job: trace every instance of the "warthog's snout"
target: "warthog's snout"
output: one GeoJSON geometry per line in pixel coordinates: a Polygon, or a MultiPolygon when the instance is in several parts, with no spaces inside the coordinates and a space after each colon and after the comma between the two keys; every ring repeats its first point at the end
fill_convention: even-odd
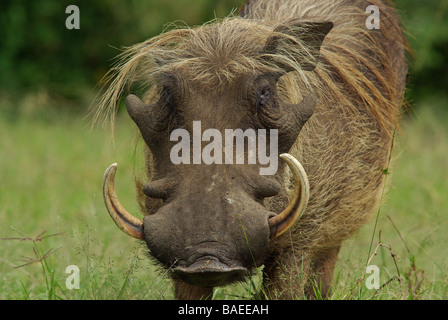
{"type": "MultiPolygon", "coordinates": [[[[178,181],[165,199],[165,203],[157,212],[145,216],[143,222],[129,214],[120,204],[114,190],[114,179],[117,167],[115,163],[105,173],[103,190],[106,206],[112,218],[122,231],[133,237],[146,242],[151,254],[167,268],[176,277],[192,285],[210,287],[222,285],[240,280],[253,268],[261,266],[269,250],[269,243],[271,239],[286,231],[305,211],[309,195],[309,188],[307,176],[299,162],[287,153],[280,157],[286,162],[293,173],[295,181],[295,193],[288,207],[279,214],[268,211],[258,199],[278,193],[278,187],[274,180],[254,176],[242,175],[232,169],[223,170],[217,167],[209,167],[191,178],[197,182],[193,185],[178,181]],[[238,179],[255,182],[243,184],[238,179]]],[[[167,194],[166,186],[171,184],[156,182],[156,186],[146,187],[145,191],[154,196],[167,194]],[[159,183],[164,186],[158,188],[159,183]]]]}

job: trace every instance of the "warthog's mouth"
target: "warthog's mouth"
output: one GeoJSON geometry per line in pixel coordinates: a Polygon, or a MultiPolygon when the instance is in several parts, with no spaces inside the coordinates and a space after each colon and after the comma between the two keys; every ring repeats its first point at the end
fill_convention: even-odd
{"type": "Polygon", "coordinates": [[[212,287],[219,286],[242,280],[249,273],[246,268],[237,266],[229,266],[220,262],[219,260],[213,257],[204,257],[187,267],[181,266],[175,267],[172,271],[174,276],[192,285],[206,287],[212,287]]]}

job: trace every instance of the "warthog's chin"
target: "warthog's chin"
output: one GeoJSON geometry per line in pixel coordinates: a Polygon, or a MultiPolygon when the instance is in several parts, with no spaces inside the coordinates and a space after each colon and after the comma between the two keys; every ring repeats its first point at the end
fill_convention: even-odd
{"type": "Polygon", "coordinates": [[[205,287],[213,287],[220,286],[243,280],[245,276],[249,275],[251,273],[247,269],[241,266],[229,266],[224,264],[214,257],[204,257],[187,267],[183,266],[179,266],[172,269],[173,277],[181,280],[191,285],[205,287]]]}

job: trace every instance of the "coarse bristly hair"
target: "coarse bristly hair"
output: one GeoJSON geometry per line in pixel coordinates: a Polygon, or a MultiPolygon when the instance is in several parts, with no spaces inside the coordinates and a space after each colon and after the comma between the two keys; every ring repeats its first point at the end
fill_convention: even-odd
{"type": "MultiPolygon", "coordinates": [[[[267,40],[267,35],[275,35],[273,31],[277,24],[262,24],[258,21],[233,16],[222,20],[217,19],[197,28],[178,28],[162,34],[142,43],[132,46],[119,55],[117,62],[105,79],[112,80],[108,89],[102,97],[95,117],[96,121],[109,118],[113,122],[118,101],[129,88],[141,85],[147,89],[154,85],[158,75],[168,71],[179,70],[188,75],[188,80],[200,83],[202,87],[208,87],[219,88],[224,82],[231,83],[237,77],[254,71],[279,73],[283,71],[275,63],[270,64],[260,58],[270,55],[262,52],[267,40]]],[[[298,60],[303,61],[308,58],[303,45],[292,37],[282,33],[277,33],[279,37],[290,38],[294,44],[285,55],[282,51],[272,57],[289,65],[291,69],[303,73],[298,60]]]]}
{"type": "MultiPolygon", "coordinates": [[[[125,91],[137,84],[147,89],[146,100],[156,99],[153,88],[157,86],[157,75],[176,70],[188,76],[188,81],[200,83],[201,87],[219,89],[223,84],[230,83],[243,74],[254,72],[281,72],[279,65],[293,71],[281,77],[278,85],[279,95],[284,101],[296,103],[309,93],[316,95],[319,101],[314,114],[304,127],[290,153],[302,163],[308,174],[311,193],[307,211],[291,230],[291,240],[278,241],[272,245],[274,251],[291,256],[291,247],[295,248],[295,256],[304,252],[311,259],[340,246],[341,241],[349,237],[364,224],[378,206],[384,185],[384,169],[388,167],[393,136],[399,119],[407,71],[405,54],[407,47],[399,22],[388,1],[374,0],[367,1],[359,0],[251,0],[243,9],[244,17],[235,16],[213,21],[195,28],[180,28],[172,30],[129,48],[121,54],[110,75],[111,83],[100,101],[96,119],[114,119],[116,106],[125,91]],[[335,26],[323,41],[318,65],[313,72],[302,71],[301,64],[310,57],[305,45],[289,33],[273,32],[281,24],[295,29],[294,35],[306,32],[300,24],[292,21],[316,22],[331,21],[335,26]],[[366,7],[373,4],[380,8],[381,25],[379,30],[369,30],[365,24],[367,18],[366,7]],[[267,53],[263,51],[267,39],[274,35],[282,39],[282,45],[275,54],[270,53],[270,59],[262,59],[267,53]]],[[[265,204],[273,211],[280,212],[286,203],[273,199],[265,204]]],[[[296,269],[297,257],[283,260],[281,268],[296,269]]],[[[285,172],[285,185],[293,189],[291,176],[285,172]]],[[[279,289],[282,281],[279,277],[270,281],[277,281],[279,289]]],[[[274,270],[276,264],[272,263],[269,269],[274,270]]]]}
{"type": "MultiPolygon", "coordinates": [[[[332,67],[331,73],[336,74],[358,99],[362,99],[369,110],[378,117],[379,121],[386,129],[396,124],[396,114],[393,110],[395,102],[385,98],[394,96],[395,89],[389,78],[396,72],[394,63],[390,63],[390,54],[386,50],[374,51],[379,41],[390,42],[392,37],[396,36],[396,32],[381,32],[382,39],[373,38],[371,32],[362,24],[354,25],[355,16],[366,17],[362,7],[341,6],[345,1],[252,1],[251,16],[243,18],[232,16],[222,20],[216,19],[202,26],[194,28],[185,27],[172,30],[148,40],[130,47],[117,57],[117,61],[103,82],[111,81],[107,90],[101,98],[96,111],[95,122],[108,119],[113,122],[118,101],[136,84],[149,88],[154,84],[158,74],[172,70],[181,70],[190,76],[192,81],[200,81],[203,86],[210,85],[215,87],[225,81],[231,82],[236,76],[253,71],[280,72],[278,63],[267,64],[266,59],[260,59],[264,54],[260,52],[266,43],[267,37],[276,36],[288,40],[273,57],[272,61],[280,62],[296,72],[294,80],[327,96],[340,101],[347,105],[353,104],[328,70],[327,65],[332,67]],[[321,50],[322,61],[312,76],[302,71],[301,65],[308,57],[305,47],[301,42],[284,33],[273,34],[274,27],[301,18],[305,21],[333,21],[335,26],[321,50]],[[380,86],[375,86],[365,73],[371,72],[380,86]],[[364,66],[364,71],[357,68],[360,63],[364,66]],[[376,57],[370,56],[373,51],[376,57]],[[382,70],[377,66],[382,65],[382,70]]],[[[296,92],[288,92],[285,97],[294,100],[296,92]]],[[[300,26],[289,26],[299,29],[295,32],[300,33],[300,26]]],[[[398,30],[399,26],[391,25],[398,30]]]]}

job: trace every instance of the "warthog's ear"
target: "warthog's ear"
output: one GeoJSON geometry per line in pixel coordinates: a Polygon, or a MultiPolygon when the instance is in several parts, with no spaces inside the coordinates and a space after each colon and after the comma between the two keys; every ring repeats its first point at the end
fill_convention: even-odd
{"type": "Polygon", "coordinates": [[[318,62],[320,54],[320,48],[325,37],[333,27],[333,22],[307,22],[296,20],[292,20],[275,28],[273,34],[269,37],[262,53],[262,58],[268,62],[276,65],[282,69],[285,73],[290,72],[295,70],[294,65],[298,62],[302,70],[309,71],[314,70],[318,62]]]}

